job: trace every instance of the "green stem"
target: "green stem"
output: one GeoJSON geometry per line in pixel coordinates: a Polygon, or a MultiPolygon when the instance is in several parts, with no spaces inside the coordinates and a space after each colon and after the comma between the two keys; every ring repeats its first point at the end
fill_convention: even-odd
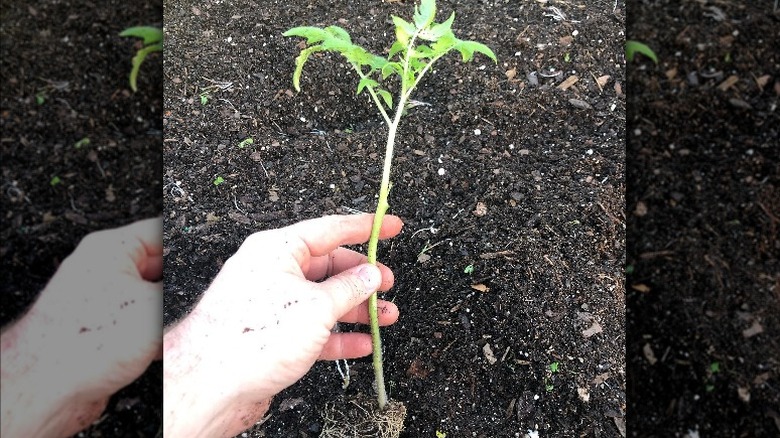
{"type": "MultiPolygon", "coordinates": [[[[393,122],[389,125],[380,192],[368,246],[368,263],[377,264],[377,248],[383,219],[389,207],[388,198],[391,186],[390,176],[395,138],[405,104],[406,98],[402,92],[393,122]]],[[[387,396],[384,381],[382,350],[378,319],[377,294],[375,293],[370,296],[368,303],[373,355],[372,354],[377,390],[377,398],[380,410],[384,409],[387,403],[387,396]]]]}

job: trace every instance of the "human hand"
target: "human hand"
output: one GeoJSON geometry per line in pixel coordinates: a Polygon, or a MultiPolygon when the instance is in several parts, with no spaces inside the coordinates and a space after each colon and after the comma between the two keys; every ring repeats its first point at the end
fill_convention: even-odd
{"type": "Polygon", "coordinates": [[[153,360],[161,356],[162,320],[162,231],[160,218],[139,221],[124,227],[91,233],[82,240],[72,254],[65,259],[29,311],[2,334],[2,437],[41,437],[70,436],[87,427],[100,416],[110,396],[139,377],[153,360]]]}
{"type": "MultiPolygon", "coordinates": [[[[330,216],[298,223],[285,228],[260,232],[248,237],[236,253],[226,263],[193,311],[164,336],[164,427],[166,436],[232,436],[252,426],[266,412],[272,396],[299,380],[318,359],[332,360],[361,357],[371,353],[371,336],[364,333],[332,333],[336,321],[368,323],[367,298],[377,290],[388,290],[395,279],[387,267],[366,264],[366,257],[339,245],[364,243],[369,238],[373,215],[353,216],[330,216]]],[[[389,325],[398,319],[398,310],[394,304],[380,300],[378,304],[380,325],[389,325]]],[[[403,224],[397,216],[385,216],[380,235],[382,239],[398,235],[403,224]]]]}

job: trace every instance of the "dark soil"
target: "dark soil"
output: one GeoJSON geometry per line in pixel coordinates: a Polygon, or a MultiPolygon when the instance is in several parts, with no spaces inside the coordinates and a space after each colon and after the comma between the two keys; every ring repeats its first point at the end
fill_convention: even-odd
{"type": "Polygon", "coordinates": [[[636,63],[629,76],[628,193],[628,334],[627,339],[630,436],[775,437],[780,435],[780,246],[777,233],[780,222],[780,112],[777,107],[780,94],[780,12],[772,12],[772,2],[723,2],[631,1],[630,37],[650,44],[661,59],[658,66],[647,60],[636,63]]]}
{"type": "MultiPolygon", "coordinates": [[[[151,56],[141,69],[138,94],[131,93],[127,80],[137,41],[117,36],[127,26],[161,24],[162,2],[101,1],[100,6],[88,1],[34,1],[30,2],[3,2],[0,54],[0,123],[2,127],[2,191],[1,196],[2,218],[0,252],[3,260],[0,324],[4,325],[21,315],[32,302],[62,261],[88,232],[114,227],[161,214],[160,187],[162,164],[160,159],[162,98],[162,63],[159,56],[151,56]],[[76,142],[87,137],[91,142],[77,149],[76,142]],[[49,184],[55,176],[61,181],[58,185],[49,184]]],[[[142,378],[113,397],[102,420],[82,436],[154,436],[161,424],[161,366],[155,363],[142,378]]]]}
{"type": "MultiPolygon", "coordinates": [[[[624,11],[610,3],[533,2],[488,4],[440,1],[438,20],[455,10],[455,34],[489,44],[499,58],[498,66],[484,57],[463,65],[456,54],[441,61],[413,98],[426,103],[411,110],[399,130],[390,209],[407,223],[400,237],[380,247],[380,259],[395,270],[397,284],[387,295],[401,310],[400,322],[383,331],[390,395],[408,406],[405,437],[447,436],[513,437],[537,430],[544,436],[620,436],[625,412],[624,235],[624,11]],[[579,81],[567,88],[561,84],[572,75],[579,81]],[[554,20],[553,5],[567,17],[554,20]]],[[[223,264],[250,233],[328,214],[374,210],[386,128],[370,100],[353,95],[357,82],[338,56],[317,54],[305,68],[301,94],[293,93],[291,79],[299,41],[280,36],[290,26],[338,24],[351,32],[353,39],[379,54],[389,48],[393,32],[390,15],[411,16],[412,1],[299,2],[199,1],[172,0],[165,4],[164,200],[165,208],[165,323],[169,324],[189,311],[223,264]],[[241,147],[240,142],[251,137],[255,143],[241,147]]],[[[252,429],[249,436],[317,436],[322,426],[321,412],[329,401],[344,404],[360,395],[373,396],[370,360],[350,361],[351,383],[345,391],[334,363],[318,363],[302,381],[275,397],[268,420],[252,429]]]]}

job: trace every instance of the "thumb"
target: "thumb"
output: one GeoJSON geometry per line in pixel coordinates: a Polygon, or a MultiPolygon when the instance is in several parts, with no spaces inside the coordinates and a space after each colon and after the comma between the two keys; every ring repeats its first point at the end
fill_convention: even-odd
{"type": "Polygon", "coordinates": [[[344,271],[318,284],[318,288],[322,288],[323,292],[329,295],[333,304],[333,313],[334,323],[353,308],[364,301],[380,287],[382,278],[381,273],[378,267],[374,265],[365,263],[344,271]]]}

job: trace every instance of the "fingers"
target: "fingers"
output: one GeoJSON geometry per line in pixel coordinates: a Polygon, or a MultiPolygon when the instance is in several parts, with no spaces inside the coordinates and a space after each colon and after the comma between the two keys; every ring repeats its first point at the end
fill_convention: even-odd
{"type": "Polygon", "coordinates": [[[320,283],[313,283],[312,287],[319,289],[319,293],[325,294],[329,297],[332,304],[331,309],[330,322],[333,324],[359,304],[363,302],[381,286],[382,278],[380,268],[370,264],[363,264],[342,272],[320,283]]]}
{"type": "MultiPolygon", "coordinates": [[[[307,246],[309,255],[313,257],[323,256],[343,245],[366,243],[370,236],[374,214],[363,214],[361,215],[335,215],[304,221],[288,227],[287,231],[296,236],[307,246]]],[[[380,230],[380,239],[386,239],[398,235],[403,225],[401,219],[392,215],[386,215],[383,219],[382,226],[380,230]]],[[[304,260],[298,260],[300,265],[304,260]]]]}
{"type": "MultiPolygon", "coordinates": [[[[399,314],[399,310],[395,304],[384,300],[378,300],[377,305],[378,312],[377,313],[380,326],[385,326],[393,324],[398,320],[399,314]]],[[[368,324],[369,322],[368,302],[367,301],[355,307],[339,318],[339,322],[352,323],[368,324]]]]}
{"type": "MultiPolygon", "coordinates": [[[[318,280],[330,276],[336,275],[348,269],[361,264],[366,263],[367,259],[365,255],[359,253],[345,248],[337,248],[329,254],[324,256],[312,259],[308,269],[303,273],[308,280],[318,280]]],[[[391,270],[380,262],[378,265],[382,275],[382,282],[378,290],[387,291],[394,285],[394,276],[391,270]]]]}
{"type": "Polygon", "coordinates": [[[366,356],[371,354],[372,350],[371,338],[369,334],[361,333],[332,333],[322,350],[319,359],[324,360],[352,359],[366,356]]]}
{"type": "Polygon", "coordinates": [[[130,254],[142,278],[149,281],[156,281],[162,278],[163,261],[162,228],[162,218],[150,218],[152,219],[141,220],[121,228],[117,229],[128,240],[122,243],[130,246],[130,254]]]}

